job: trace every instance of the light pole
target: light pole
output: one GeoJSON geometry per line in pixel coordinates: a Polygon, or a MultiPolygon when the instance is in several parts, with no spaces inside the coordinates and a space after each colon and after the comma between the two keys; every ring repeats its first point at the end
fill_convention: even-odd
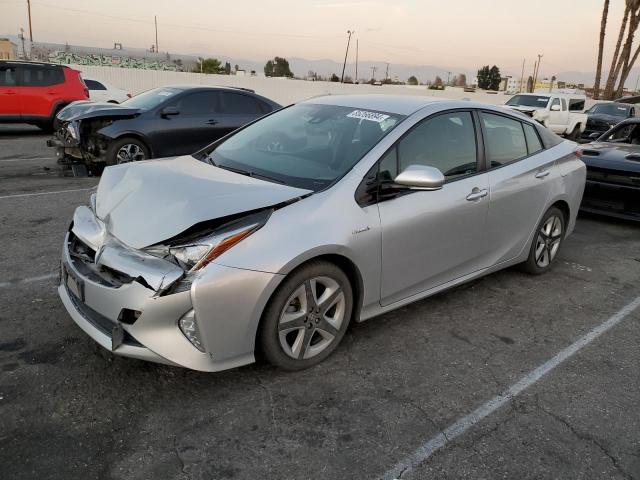
{"type": "Polygon", "coordinates": [[[344,60],[342,74],[341,79],[341,83],[343,83],[344,79],[344,74],[346,66],[346,62],[348,54],[349,47],[351,35],[355,33],[355,31],[347,30],[348,35],[348,39],[347,46],[345,54],[345,58],[344,60]]]}

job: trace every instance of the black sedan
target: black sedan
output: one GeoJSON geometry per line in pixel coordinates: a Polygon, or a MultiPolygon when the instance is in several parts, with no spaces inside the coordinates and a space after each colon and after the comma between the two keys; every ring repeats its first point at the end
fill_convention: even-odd
{"type": "Polygon", "coordinates": [[[581,140],[587,142],[592,141],[597,138],[622,121],[626,119],[635,117],[635,109],[634,105],[612,102],[600,103],[594,105],[585,112],[588,116],[585,130],[581,136],[581,140]]]}
{"type": "Polygon", "coordinates": [[[57,155],[60,163],[83,164],[93,173],[99,173],[104,166],[152,158],[169,157],[193,153],[240,127],[264,115],[280,108],[278,104],[249,90],[225,87],[191,86],[171,86],[148,90],[118,105],[108,103],[74,102],[59,112],[56,120],[57,128],[55,136],[47,145],[57,148],[57,155]]]}
{"type": "Polygon", "coordinates": [[[581,210],[594,213],[603,214],[633,220],[640,221],[640,119],[629,119],[620,123],[600,137],[595,142],[581,147],[578,151],[582,159],[587,166],[587,180],[581,210]]]}

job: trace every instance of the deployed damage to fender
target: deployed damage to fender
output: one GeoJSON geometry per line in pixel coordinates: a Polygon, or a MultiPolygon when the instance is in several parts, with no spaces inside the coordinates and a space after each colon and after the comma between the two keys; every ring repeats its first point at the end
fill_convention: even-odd
{"type": "Polygon", "coordinates": [[[59,164],[75,166],[74,173],[85,173],[77,166],[84,166],[88,173],[98,173],[102,168],[109,143],[113,139],[103,130],[117,120],[137,117],[142,110],[109,103],[98,103],[86,101],[78,101],[69,105],[59,112],[56,118],[56,130],[53,138],[47,141],[47,145],[56,149],[56,156],[59,164]]]}

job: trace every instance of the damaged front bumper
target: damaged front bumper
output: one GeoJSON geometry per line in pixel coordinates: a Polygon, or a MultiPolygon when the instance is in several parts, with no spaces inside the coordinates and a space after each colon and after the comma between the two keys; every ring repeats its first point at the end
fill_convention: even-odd
{"type": "Polygon", "coordinates": [[[180,267],[169,261],[126,246],[111,236],[89,208],[83,206],[76,210],[72,227],[66,235],[61,260],[61,280],[57,291],[63,303],[75,323],[101,346],[118,355],[205,371],[218,371],[254,362],[255,334],[264,305],[279,282],[279,275],[245,270],[211,264],[192,279],[180,267]],[[180,320],[185,317],[194,318],[200,332],[203,352],[191,343],[179,327],[180,320]]]}

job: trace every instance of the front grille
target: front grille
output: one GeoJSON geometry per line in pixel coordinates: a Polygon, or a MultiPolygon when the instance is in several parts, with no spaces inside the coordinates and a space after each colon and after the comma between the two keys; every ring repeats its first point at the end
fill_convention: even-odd
{"type": "Polygon", "coordinates": [[[74,267],[85,277],[101,285],[113,288],[118,288],[124,284],[132,283],[133,278],[121,272],[105,266],[99,266],[95,264],[95,258],[96,252],[71,232],[69,232],[68,247],[70,256],[74,267]]]}
{"type": "MultiPolygon", "coordinates": [[[[113,329],[116,325],[111,320],[92,309],[78,298],[67,287],[67,291],[76,309],[87,321],[104,334],[111,338],[113,329]]],[[[125,329],[123,339],[123,343],[131,346],[142,347],[144,346],[139,342],[130,334],[125,329]]]]}

